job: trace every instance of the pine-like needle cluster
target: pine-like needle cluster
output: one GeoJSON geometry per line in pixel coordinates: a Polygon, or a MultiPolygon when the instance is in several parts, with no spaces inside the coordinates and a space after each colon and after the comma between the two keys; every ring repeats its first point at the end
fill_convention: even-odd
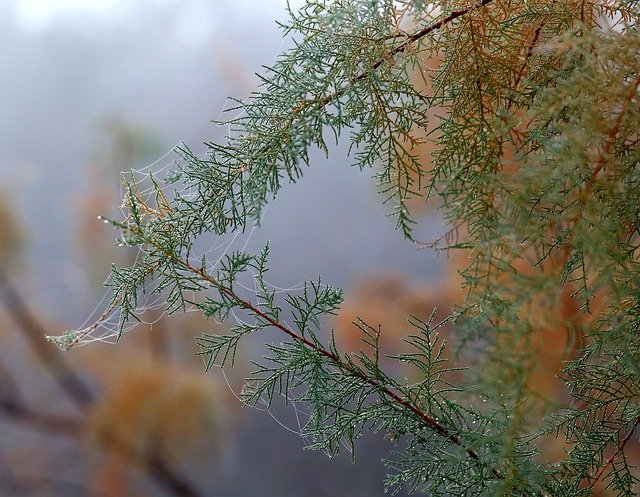
{"type": "MultiPolygon", "coordinates": [[[[108,283],[113,292],[109,311],[119,309],[122,326],[137,315],[138,299],[149,283],[166,297],[168,313],[196,306],[205,316],[223,320],[241,316],[225,335],[205,334],[198,341],[209,367],[232,365],[244,337],[269,329],[280,334],[242,390],[246,403],[269,402],[280,394],[309,413],[304,430],[311,447],[335,454],[345,441],[350,447],[365,429],[389,434],[396,442],[396,453],[389,456],[389,489],[404,485],[432,496],[539,496],[638,495],[638,473],[632,462],[640,415],[640,133],[640,8],[637,1],[528,0],[459,0],[432,2],[417,0],[309,0],[281,26],[294,45],[263,72],[260,89],[230,110],[239,117],[220,122],[231,131],[225,143],[209,143],[207,157],[198,157],[185,146],[178,149],[182,160],[166,179],[147,178],[154,195],[144,197],[136,181],[124,181],[126,217],[112,222],[120,231],[122,244],[139,248],[140,256],[132,267],[114,268],[108,283]],[[408,203],[414,197],[437,197],[454,243],[445,248],[467,250],[469,265],[461,271],[468,297],[451,318],[456,346],[475,351],[464,355],[468,370],[449,364],[437,323],[410,317],[406,352],[393,359],[414,367],[418,381],[393,378],[381,357],[377,324],[357,321],[364,342],[361,353],[345,354],[321,330],[323,316],[339,312],[343,293],[314,279],[283,299],[267,284],[268,246],[260,254],[232,253],[216,264],[194,253],[197,240],[208,234],[221,235],[255,224],[283,185],[298,181],[309,166],[312,147],[328,152],[336,142],[348,142],[354,165],[374,171],[382,200],[390,206],[404,235],[411,239],[413,222],[408,203]],[[533,386],[546,344],[566,336],[565,394],[548,400],[533,386]],[[424,144],[434,150],[428,160],[418,152],[424,144]],[[251,281],[255,292],[247,292],[242,279],[251,281]]],[[[76,344],[94,327],[56,339],[65,347],[76,344]]]]}

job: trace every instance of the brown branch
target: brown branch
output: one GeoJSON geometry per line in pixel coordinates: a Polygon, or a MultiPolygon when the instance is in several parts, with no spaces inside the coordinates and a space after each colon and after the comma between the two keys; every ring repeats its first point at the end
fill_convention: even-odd
{"type": "MultiPolygon", "coordinates": [[[[518,74],[513,88],[517,90],[517,89],[525,75],[528,64],[530,60],[533,55],[535,47],[538,43],[541,32],[545,25],[545,21],[540,21],[540,22],[535,29],[532,39],[527,48],[525,59],[520,70],[518,74]]],[[[512,99],[506,109],[509,110],[513,106],[514,102],[512,99]]]]}
{"type": "Polygon", "coordinates": [[[38,429],[55,435],[60,434],[68,436],[76,436],[81,432],[82,424],[80,420],[52,414],[46,414],[27,406],[16,399],[5,397],[0,397],[0,410],[7,416],[17,421],[34,427],[38,429]]]}
{"type": "Polygon", "coordinates": [[[55,434],[76,435],[80,432],[81,424],[80,420],[52,414],[40,412],[28,406],[22,397],[20,390],[15,379],[4,365],[0,361],[0,411],[4,412],[7,416],[14,419],[19,422],[31,425],[41,430],[55,434]]]}
{"type": "MultiPolygon", "coordinates": [[[[221,284],[215,277],[192,265],[160,247],[155,247],[162,250],[177,264],[192,273],[198,276],[209,283],[220,292],[233,300],[241,307],[249,311],[262,319],[271,326],[280,330],[296,341],[313,350],[328,359],[337,367],[375,388],[391,399],[397,404],[409,410],[415,415],[429,428],[464,450],[470,459],[481,462],[477,452],[465,445],[459,437],[407,399],[400,396],[386,385],[380,383],[347,364],[337,355],[297,333],[265,313],[251,303],[241,298],[230,289],[221,284]]],[[[491,468],[491,472],[498,480],[503,478],[500,472],[495,468],[491,468]]]]}
{"type": "MultiPolygon", "coordinates": [[[[393,54],[396,55],[404,52],[409,46],[430,33],[439,29],[456,19],[465,15],[472,10],[485,6],[494,0],[483,0],[475,6],[464,9],[453,11],[447,16],[427,26],[408,37],[406,41],[399,45],[393,50],[393,54]]],[[[381,59],[374,63],[369,71],[362,73],[355,78],[354,81],[358,81],[367,77],[367,75],[374,71],[384,63],[384,59],[381,59]]]]}
{"type": "MultiPolygon", "coordinates": [[[[98,400],[64,358],[63,353],[45,339],[45,330],[33,316],[17,292],[10,283],[2,268],[0,266],[0,298],[5,305],[7,311],[40,359],[43,365],[47,368],[66,394],[81,408],[86,408],[98,400]]],[[[2,370],[0,365],[0,375],[4,381],[4,387],[11,395],[0,396],[0,407],[7,415],[48,431],[59,432],[70,435],[77,434],[80,430],[79,422],[64,418],[41,413],[29,407],[19,399],[17,386],[6,370],[2,370]]],[[[147,455],[147,470],[150,477],[160,485],[179,497],[200,497],[200,493],[188,480],[175,473],[157,453],[147,455]]]]}
{"type": "Polygon", "coordinates": [[[157,453],[153,453],[148,456],[146,460],[147,470],[151,477],[174,494],[183,497],[200,497],[202,494],[193,486],[191,482],[175,473],[157,453]]]}
{"type": "Polygon", "coordinates": [[[22,299],[9,280],[2,267],[0,267],[0,297],[7,312],[42,363],[49,371],[54,379],[62,389],[77,406],[82,408],[94,401],[94,394],[80,377],[62,356],[62,352],[53,345],[45,340],[46,331],[31,313],[22,299]]]}

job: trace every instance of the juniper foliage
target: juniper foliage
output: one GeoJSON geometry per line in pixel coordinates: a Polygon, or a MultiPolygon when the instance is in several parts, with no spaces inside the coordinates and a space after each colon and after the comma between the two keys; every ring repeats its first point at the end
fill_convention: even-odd
{"type": "MultiPolygon", "coordinates": [[[[168,313],[195,306],[206,316],[226,320],[233,312],[246,315],[225,335],[204,334],[198,341],[210,367],[234,364],[238,345],[249,335],[270,327],[283,334],[247,382],[243,394],[247,403],[270,402],[280,393],[309,412],[304,432],[312,448],[334,454],[367,430],[392,434],[398,452],[389,456],[389,490],[404,486],[431,496],[540,496],[637,495],[639,474],[632,462],[640,415],[640,267],[638,263],[640,199],[639,2],[627,0],[482,0],[426,2],[419,0],[308,0],[282,27],[295,44],[265,71],[259,91],[232,109],[239,117],[221,123],[232,130],[226,143],[210,143],[207,158],[199,158],[185,146],[178,149],[183,160],[163,182],[149,177],[155,192],[154,203],[143,198],[135,181],[125,181],[126,219],[111,221],[120,231],[122,243],[141,250],[134,267],[114,268],[108,283],[113,291],[109,312],[119,308],[122,324],[136,318],[137,298],[152,278],[167,296],[168,313]],[[392,377],[380,356],[379,330],[375,323],[356,322],[363,339],[363,351],[347,355],[321,333],[322,316],[339,312],[343,293],[314,279],[282,301],[266,282],[268,247],[259,254],[229,253],[211,273],[209,261],[192,253],[196,240],[209,233],[221,235],[256,223],[282,186],[298,180],[310,165],[309,150],[341,141],[348,143],[355,165],[374,172],[383,201],[392,207],[399,229],[411,240],[413,223],[408,203],[412,197],[438,198],[449,231],[441,248],[469,251],[469,264],[462,272],[467,298],[449,319],[454,326],[456,347],[476,350],[463,356],[468,370],[451,364],[437,322],[410,317],[406,353],[394,358],[415,368],[420,378],[414,383],[392,377]],[[561,375],[567,391],[552,400],[539,395],[533,382],[540,365],[540,340],[566,336],[566,362],[561,375]],[[249,295],[239,282],[246,277],[255,282],[256,293],[249,295]],[[418,152],[424,143],[434,150],[428,162],[418,152]]],[[[84,334],[70,333],[56,340],[67,348],[79,342],[84,334]]]]}

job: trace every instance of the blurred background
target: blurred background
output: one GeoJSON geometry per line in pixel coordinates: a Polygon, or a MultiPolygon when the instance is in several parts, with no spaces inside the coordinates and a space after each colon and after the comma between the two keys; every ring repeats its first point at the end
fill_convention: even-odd
{"type": "MultiPolygon", "coordinates": [[[[116,233],[96,216],[117,216],[120,203],[120,173],[130,169],[163,170],[179,157],[170,151],[183,140],[198,154],[207,151],[202,142],[222,140],[226,130],[209,123],[221,117],[229,96],[245,99],[258,85],[254,73],[269,65],[288,44],[274,20],[286,20],[286,0],[0,0],[0,496],[301,496],[310,497],[383,495],[384,456],[394,449],[394,439],[382,433],[362,438],[355,464],[346,450],[333,462],[322,453],[303,451],[305,441],[296,434],[302,421],[295,410],[276,405],[271,413],[243,407],[235,397],[252,360],[260,357],[260,343],[246,349],[237,370],[204,372],[193,337],[220,327],[192,313],[163,319],[161,311],[150,309],[145,321],[116,345],[96,343],[63,353],[44,341],[43,336],[82,326],[106,294],[102,285],[112,261],[124,265],[136,255],[116,245],[116,233]]],[[[383,343],[388,353],[396,352],[409,314],[428,316],[434,304],[445,310],[457,296],[443,260],[401,238],[377,194],[372,171],[361,173],[338,146],[328,161],[319,153],[301,183],[285,188],[268,210],[262,226],[238,241],[252,251],[271,240],[271,282],[287,289],[321,274],[326,283],[344,287],[347,299],[342,314],[330,323],[344,348],[358,348],[353,320],[358,316],[383,328],[383,343]]],[[[442,230],[438,214],[416,205],[420,221],[416,238],[429,241],[442,230]]],[[[257,340],[280,340],[275,334],[257,340]]]]}

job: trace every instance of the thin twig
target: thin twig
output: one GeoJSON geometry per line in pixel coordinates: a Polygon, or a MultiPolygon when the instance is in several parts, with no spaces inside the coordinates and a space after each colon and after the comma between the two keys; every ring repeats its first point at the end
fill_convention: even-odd
{"type": "Polygon", "coordinates": [[[53,345],[45,340],[46,331],[34,317],[18,293],[10,282],[3,268],[0,266],[0,298],[3,302],[7,311],[14,322],[42,363],[49,371],[54,379],[73,402],[79,407],[83,408],[95,400],[95,395],[86,384],[62,356],[62,352],[53,345]]]}
{"type": "Polygon", "coordinates": [[[38,428],[40,430],[56,435],[60,434],[70,436],[76,436],[82,431],[82,423],[77,419],[70,418],[53,414],[46,414],[30,407],[15,399],[6,397],[0,397],[0,411],[19,422],[38,428]]]}
{"type": "MultiPolygon", "coordinates": [[[[86,408],[98,400],[93,392],[89,390],[65,359],[62,352],[53,345],[45,341],[45,330],[33,316],[17,292],[12,286],[2,268],[0,266],[0,295],[8,312],[42,362],[59,384],[63,390],[80,408],[86,408]]],[[[9,415],[43,429],[53,430],[57,428],[67,434],[80,431],[74,421],[59,417],[42,414],[14,398],[0,398],[0,407],[9,415]]],[[[189,480],[175,473],[157,453],[152,453],[146,457],[147,470],[150,477],[160,485],[179,497],[198,497],[202,495],[189,480]]],[[[17,392],[17,387],[6,381],[5,385],[17,392]]],[[[9,374],[0,372],[5,379],[10,378],[9,374]]]]}
{"type": "MultiPolygon", "coordinates": [[[[464,9],[453,11],[445,17],[424,27],[420,30],[407,37],[405,41],[394,48],[392,52],[393,56],[403,53],[414,43],[432,32],[440,29],[451,22],[465,15],[472,10],[485,6],[495,0],[484,0],[474,6],[464,9]]],[[[371,67],[357,75],[351,80],[351,84],[364,80],[387,61],[389,58],[381,58],[371,65],[371,67]]],[[[337,98],[343,95],[346,89],[342,88],[324,97],[319,103],[322,108],[337,98]]],[[[297,111],[299,112],[307,108],[316,102],[314,100],[310,100],[297,111]]]]}
{"type": "Polygon", "coordinates": [[[19,422],[25,423],[36,427],[41,430],[55,434],[76,435],[81,431],[81,420],[57,415],[49,413],[43,413],[28,406],[22,396],[16,381],[7,368],[0,361],[0,411],[19,422]]]}

